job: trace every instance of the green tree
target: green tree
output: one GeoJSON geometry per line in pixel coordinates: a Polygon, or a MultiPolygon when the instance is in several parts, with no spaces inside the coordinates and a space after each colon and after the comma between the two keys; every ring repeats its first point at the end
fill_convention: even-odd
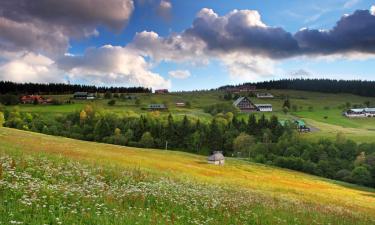
{"type": "Polygon", "coordinates": [[[250,158],[251,150],[252,147],[255,143],[255,138],[252,136],[245,133],[240,133],[240,135],[235,138],[233,142],[233,147],[235,152],[242,155],[243,156],[249,156],[250,158]]]}
{"type": "Polygon", "coordinates": [[[107,104],[110,106],[114,106],[116,104],[116,100],[112,99],[113,100],[109,100],[107,104]]]}
{"type": "Polygon", "coordinates": [[[112,93],[110,91],[106,91],[104,95],[104,98],[107,99],[111,99],[112,97],[112,93]]]}
{"type": "Polygon", "coordinates": [[[351,177],[354,182],[358,184],[364,185],[368,185],[372,183],[372,178],[370,173],[366,167],[362,166],[359,166],[354,168],[351,174],[351,177]]]}
{"type": "Polygon", "coordinates": [[[210,147],[211,150],[222,150],[223,146],[222,130],[221,129],[216,119],[214,118],[211,122],[209,127],[208,138],[208,143],[210,147]]]}
{"type": "Polygon", "coordinates": [[[145,132],[142,136],[139,143],[142,147],[150,148],[153,147],[154,143],[154,140],[150,132],[145,132]]]}
{"type": "Polygon", "coordinates": [[[283,109],[284,114],[287,114],[289,112],[289,108],[284,106],[283,109]]]}
{"type": "Polygon", "coordinates": [[[284,101],[282,108],[283,106],[283,108],[286,107],[289,109],[291,108],[291,104],[288,98],[285,100],[284,101]]]}
{"type": "Polygon", "coordinates": [[[5,122],[4,113],[2,112],[0,112],[0,127],[3,127],[3,125],[5,122]]]}
{"type": "Polygon", "coordinates": [[[135,105],[138,106],[140,106],[141,102],[140,99],[137,98],[135,101],[135,105]]]}

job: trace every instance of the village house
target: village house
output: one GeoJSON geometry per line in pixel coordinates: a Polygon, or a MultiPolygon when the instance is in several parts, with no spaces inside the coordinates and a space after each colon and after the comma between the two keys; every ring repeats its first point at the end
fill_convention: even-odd
{"type": "Polygon", "coordinates": [[[225,161],[225,158],[221,151],[214,151],[213,154],[208,157],[208,162],[209,164],[220,165],[224,165],[225,161]]]}
{"type": "Polygon", "coordinates": [[[239,97],[233,104],[234,106],[239,108],[241,112],[251,112],[255,111],[266,112],[272,112],[272,105],[270,104],[253,104],[249,98],[245,97],[239,97]]]}
{"type": "Polygon", "coordinates": [[[252,92],[256,91],[256,86],[250,85],[241,85],[243,86],[233,87],[229,87],[225,89],[227,92],[234,93],[243,93],[252,92]]]}
{"type": "Polygon", "coordinates": [[[20,102],[23,104],[31,104],[35,103],[42,104],[47,104],[52,103],[52,99],[50,98],[45,98],[39,95],[25,95],[20,98],[20,102]]]}
{"type": "Polygon", "coordinates": [[[157,89],[156,91],[155,89],[155,94],[165,94],[169,93],[168,89],[157,89]]]}
{"type": "Polygon", "coordinates": [[[273,111],[272,106],[272,104],[255,104],[256,108],[257,106],[258,111],[263,112],[271,112],[273,111]]]}
{"type": "Polygon", "coordinates": [[[270,93],[257,93],[256,96],[258,98],[274,98],[274,96],[270,93]]]}
{"type": "Polygon", "coordinates": [[[147,109],[151,111],[161,111],[168,110],[168,107],[164,104],[152,104],[148,105],[147,109]]]}
{"type": "Polygon", "coordinates": [[[347,110],[344,114],[345,116],[350,118],[361,117],[375,117],[375,108],[357,108],[355,109],[351,109],[347,110]]]}
{"type": "Polygon", "coordinates": [[[87,100],[91,100],[95,99],[95,95],[93,93],[83,92],[75,92],[73,96],[74,99],[87,100]]]}
{"type": "Polygon", "coordinates": [[[241,112],[249,112],[258,111],[258,109],[255,104],[252,103],[249,98],[245,97],[240,97],[235,101],[234,101],[233,105],[241,110],[241,112]]]}
{"type": "Polygon", "coordinates": [[[310,128],[306,126],[305,122],[302,120],[295,120],[294,122],[298,131],[301,132],[310,132],[310,128]]]}
{"type": "Polygon", "coordinates": [[[176,105],[176,107],[185,107],[186,105],[186,103],[184,102],[177,102],[176,105]]]}

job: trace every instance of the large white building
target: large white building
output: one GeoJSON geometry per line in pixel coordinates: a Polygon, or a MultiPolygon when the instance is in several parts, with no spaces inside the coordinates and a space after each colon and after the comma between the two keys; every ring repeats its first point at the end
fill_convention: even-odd
{"type": "Polygon", "coordinates": [[[343,114],[347,117],[375,117],[375,108],[357,108],[355,109],[350,109],[348,110],[343,114]]]}

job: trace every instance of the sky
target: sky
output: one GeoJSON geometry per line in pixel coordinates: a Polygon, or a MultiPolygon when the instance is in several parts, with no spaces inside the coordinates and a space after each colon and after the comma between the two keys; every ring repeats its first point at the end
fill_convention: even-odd
{"type": "Polygon", "coordinates": [[[363,0],[270,1],[230,0],[205,0],[193,1],[171,0],[34,0],[0,0],[0,79],[18,82],[56,82],[114,86],[139,86],[150,87],[154,89],[167,88],[174,91],[216,88],[223,85],[286,78],[322,78],[375,80],[375,2],[363,0]]]}

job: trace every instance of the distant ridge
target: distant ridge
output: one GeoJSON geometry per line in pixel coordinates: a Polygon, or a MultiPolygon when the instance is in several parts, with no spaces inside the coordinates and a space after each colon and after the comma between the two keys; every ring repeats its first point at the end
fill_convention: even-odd
{"type": "Polygon", "coordinates": [[[17,83],[9,81],[0,81],[0,94],[6,94],[10,93],[15,94],[71,94],[75,92],[82,91],[94,93],[98,92],[103,93],[109,91],[113,93],[151,93],[153,89],[142,87],[109,87],[89,85],[72,84],[56,83],[17,83]]]}
{"type": "Polygon", "coordinates": [[[282,89],[297,90],[318,92],[329,93],[346,93],[370,97],[375,97],[375,81],[349,80],[320,79],[282,79],[278,80],[273,80],[260,82],[246,83],[241,84],[237,85],[228,85],[217,88],[220,90],[224,90],[229,88],[253,85],[258,89],[282,89]]]}

